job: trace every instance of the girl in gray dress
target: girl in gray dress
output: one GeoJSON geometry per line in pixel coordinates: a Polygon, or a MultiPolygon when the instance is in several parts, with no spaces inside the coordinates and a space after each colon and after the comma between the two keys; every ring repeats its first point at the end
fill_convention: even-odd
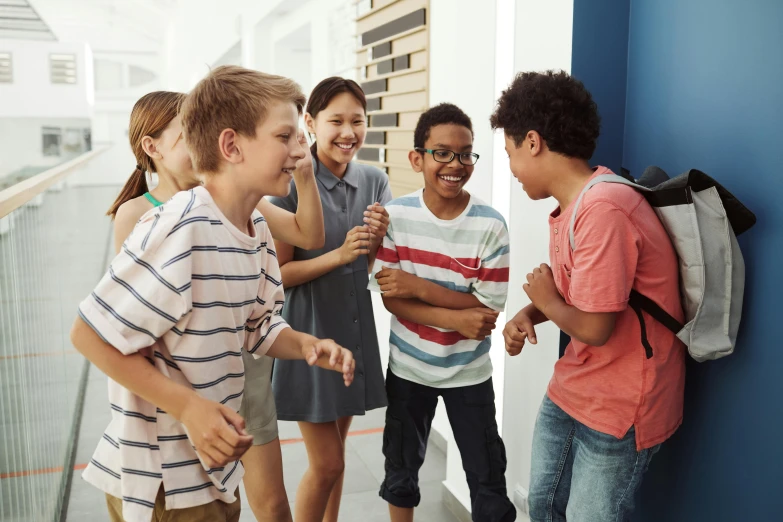
{"type": "MultiPolygon", "coordinates": [[[[323,209],[326,240],[324,248],[308,251],[275,241],[286,294],[283,316],[293,328],[323,338],[330,338],[353,351],[356,363],[355,381],[349,387],[326,371],[293,361],[276,361],[273,372],[273,387],[279,419],[298,421],[308,451],[309,467],[297,490],[295,508],[295,520],[337,522],[343,479],[345,440],[353,417],[386,405],[384,381],[368,283],[368,273],[389,222],[388,214],[383,207],[391,198],[387,175],[378,168],[351,162],[366,136],[366,99],[359,85],[350,80],[334,77],[320,82],[312,92],[306,108],[305,123],[308,131],[315,134],[316,141],[311,150],[323,209]]],[[[273,198],[272,203],[294,213],[299,202],[294,185],[287,198],[273,198]]]]}

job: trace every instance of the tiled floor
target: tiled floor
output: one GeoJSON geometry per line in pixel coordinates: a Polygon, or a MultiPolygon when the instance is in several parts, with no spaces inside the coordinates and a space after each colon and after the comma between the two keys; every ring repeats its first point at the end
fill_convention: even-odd
{"type": "MultiPolygon", "coordinates": [[[[387,506],[377,494],[383,475],[383,457],[381,453],[382,432],[350,435],[346,450],[346,475],[340,519],[345,522],[375,522],[388,520],[387,506]]],[[[106,392],[106,379],[95,367],[91,369],[76,460],[77,466],[87,462],[110,417],[106,392]]],[[[441,485],[446,473],[446,457],[435,445],[430,445],[424,465],[420,472],[422,495],[422,503],[416,511],[415,519],[428,522],[452,522],[456,520],[441,502],[441,485]]],[[[67,518],[68,522],[102,522],[107,520],[104,498],[102,493],[82,480],[76,470],[73,480],[67,518]]],[[[296,442],[282,445],[285,484],[292,507],[296,500],[296,488],[307,467],[307,458],[303,442],[296,442]]],[[[376,410],[363,417],[355,417],[352,428],[352,432],[366,432],[383,426],[385,410],[376,410]]],[[[301,435],[295,422],[279,422],[281,440],[299,439],[301,435]]],[[[255,520],[247,502],[247,495],[243,489],[241,493],[243,503],[242,522],[251,522],[255,520]]]]}

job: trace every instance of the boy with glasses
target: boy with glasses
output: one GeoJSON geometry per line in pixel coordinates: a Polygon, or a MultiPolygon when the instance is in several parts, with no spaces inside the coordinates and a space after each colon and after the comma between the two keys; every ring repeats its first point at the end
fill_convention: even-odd
{"type": "Polygon", "coordinates": [[[425,189],[389,202],[390,225],[376,258],[369,289],[382,292],[384,304],[392,314],[389,368],[386,382],[388,405],[383,441],[386,475],[379,494],[389,503],[392,522],[413,521],[413,509],[419,502],[418,472],[424,460],[428,436],[439,396],[444,400],[470,488],[473,521],[508,522],[516,519],[516,511],[507,496],[505,480],[505,449],[497,428],[489,353],[491,333],[506,301],[509,269],[509,239],[505,221],[499,213],[464,190],[479,157],[472,151],[473,137],[471,119],[455,105],[441,104],[425,112],[418,121],[409,158],[414,171],[424,174],[425,189]]]}

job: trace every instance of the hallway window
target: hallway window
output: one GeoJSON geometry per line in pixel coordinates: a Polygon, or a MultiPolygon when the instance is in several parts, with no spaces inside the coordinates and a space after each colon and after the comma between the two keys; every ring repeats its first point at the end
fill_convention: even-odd
{"type": "Polygon", "coordinates": [[[52,84],[76,84],[76,54],[50,54],[50,80],[52,84]]]}

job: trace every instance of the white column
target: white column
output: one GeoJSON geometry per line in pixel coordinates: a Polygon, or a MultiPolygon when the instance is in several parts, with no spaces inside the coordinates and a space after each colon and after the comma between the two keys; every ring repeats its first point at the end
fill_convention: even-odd
{"type": "MultiPolygon", "coordinates": [[[[507,485],[512,498],[521,508],[526,500],[530,469],[532,436],[537,413],[558,356],[559,330],[550,322],[537,327],[538,345],[527,345],[519,356],[507,359],[506,365],[504,423],[503,435],[508,456],[507,485]]],[[[572,37],[573,0],[551,0],[544,2],[529,0],[517,0],[515,17],[516,31],[514,66],[516,71],[556,69],[570,70],[572,37]]],[[[527,273],[542,262],[548,262],[548,215],[556,205],[552,199],[535,202],[527,198],[519,183],[512,179],[510,195],[511,273],[507,315],[512,316],[530,302],[521,289],[527,273]]]]}
{"type": "Polygon", "coordinates": [[[240,42],[241,48],[241,65],[246,68],[253,69],[255,68],[256,37],[255,25],[255,21],[243,16],[241,18],[241,38],[240,42]]]}

